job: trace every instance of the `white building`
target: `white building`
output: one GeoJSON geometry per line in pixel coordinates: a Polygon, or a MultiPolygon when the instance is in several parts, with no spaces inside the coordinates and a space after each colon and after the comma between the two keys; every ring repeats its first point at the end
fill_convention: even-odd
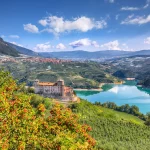
{"type": "Polygon", "coordinates": [[[47,82],[40,82],[39,80],[35,80],[34,84],[35,92],[35,93],[42,94],[43,94],[50,97],[56,97],[60,96],[63,97],[68,96],[72,96],[73,94],[73,89],[69,87],[67,87],[64,85],[64,81],[63,80],[59,80],[55,83],[47,82]]]}

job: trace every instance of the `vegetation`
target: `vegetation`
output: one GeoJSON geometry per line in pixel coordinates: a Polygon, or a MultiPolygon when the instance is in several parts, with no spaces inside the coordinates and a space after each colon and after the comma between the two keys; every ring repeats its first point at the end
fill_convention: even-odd
{"type": "Polygon", "coordinates": [[[129,57],[117,59],[116,60],[105,63],[106,68],[107,67],[109,66],[109,69],[107,69],[108,73],[112,74],[117,77],[122,79],[123,78],[134,78],[140,82],[137,84],[143,85],[143,87],[145,87],[149,88],[150,86],[150,74],[149,76],[150,69],[149,65],[150,61],[150,57],[148,56],[146,56],[142,55],[144,56],[139,56],[129,57]]]}
{"type": "Polygon", "coordinates": [[[144,86],[142,87],[150,88],[150,76],[149,75],[137,84],[142,85],[144,86]]]}
{"type": "Polygon", "coordinates": [[[147,117],[146,123],[142,120],[135,116],[125,113],[123,113],[128,111],[135,115],[139,112],[137,107],[130,107],[130,108],[126,105],[117,108],[119,111],[112,110],[118,107],[116,105],[111,103],[101,104],[94,105],[87,101],[83,100],[79,103],[69,105],[69,109],[60,104],[55,102],[55,100],[47,98],[44,98],[38,95],[33,94],[31,89],[26,89],[21,85],[18,86],[11,76],[8,72],[1,71],[0,74],[0,149],[21,149],[19,150],[28,149],[41,149],[64,150],[69,149],[74,150],[81,149],[85,150],[89,149],[120,150],[128,150],[126,149],[135,150],[145,150],[149,149],[150,143],[150,128],[146,125],[150,125],[150,116],[148,112],[147,117]],[[112,109],[105,108],[107,107],[112,108],[112,109]],[[118,112],[123,111],[125,112],[118,112]]]}
{"type": "Polygon", "coordinates": [[[147,113],[147,119],[145,123],[145,125],[146,125],[150,126],[150,113],[147,113]]]}
{"type": "Polygon", "coordinates": [[[15,50],[17,49],[15,49],[10,46],[5,42],[4,42],[2,38],[0,38],[0,53],[6,55],[14,56],[15,57],[20,56],[18,55],[19,53],[15,50]]]}
{"type": "Polygon", "coordinates": [[[39,54],[33,51],[28,49],[21,46],[20,46],[7,42],[8,45],[18,51],[19,53],[31,56],[38,56],[39,54]]]}
{"type": "Polygon", "coordinates": [[[75,150],[79,149],[82,150],[89,149],[94,149],[95,141],[88,133],[91,129],[88,125],[80,124],[78,122],[78,117],[69,109],[64,107],[58,103],[48,103],[48,99],[42,98],[33,94],[27,94],[23,92],[22,86],[17,86],[15,82],[12,78],[9,73],[2,71],[0,73],[0,149],[4,150],[9,149],[15,149],[22,150],[26,149],[28,150],[35,149],[39,149],[64,150],[68,149],[75,150]],[[49,115],[45,116],[46,108],[49,109],[49,115]],[[33,109],[32,104],[34,107],[33,109]]]}
{"type": "Polygon", "coordinates": [[[24,82],[26,82],[28,86],[32,86],[33,82],[36,79],[40,79],[38,80],[42,81],[57,82],[55,81],[59,79],[64,79],[66,85],[75,88],[89,88],[87,89],[95,88],[99,88],[99,83],[112,83],[117,81],[120,80],[116,78],[105,72],[105,67],[97,63],[91,62],[67,62],[56,64],[52,63],[32,62],[27,62],[13,63],[8,62],[0,65],[2,67],[11,72],[15,79],[17,79],[19,83],[24,82]]]}
{"type": "Polygon", "coordinates": [[[77,104],[73,104],[70,106],[71,110],[80,116],[80,122],[88,124],[92,127],[91,136],[95,138],[97,141],[96,149],[113,150],[129,150],[127,149],[134,150],[145,150],[149,149],[150,143],[150,129],[149,127],[144,125],[144,122],[140,119],[132,115],[130,115],[126,113],[115,111],[101,106],[97,106],[92,104],[91,103],[81,99],[81,103],[77,104]]]}
{"type": "Polygon", "coordinates": [[[121,106],[117,106],[114,102],[106,102],[102,104],[99,102],[95,102],[95,105],[102,106],[103,107],[112,109],[118,111],[123,112],[136,116],[145,121],[146,121],[147,118],[148,117],[143,114],[139,112],[139,108],[137,106],[133,105],[131,106],[127,104],[121,106]]]}

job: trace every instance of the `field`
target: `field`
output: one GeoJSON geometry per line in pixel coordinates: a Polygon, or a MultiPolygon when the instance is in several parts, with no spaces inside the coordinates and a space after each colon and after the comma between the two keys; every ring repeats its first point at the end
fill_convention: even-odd
{"type": "Polygon", "coordinates": [[[91,126],[93,130],[92,130],[91,134],[97,141],[97,149],[114,150],[145,150],[149,149],[150,143],[150,128],[144,125],[144,122],[138,118],[134,116],[125,113],[119,112],[109,109],[98,106],[96,106],[84,100],[82,100],[80,104],[73,104],[71,107],[73,111],[79,115],[81,123],[85,123],[91,126]]]}

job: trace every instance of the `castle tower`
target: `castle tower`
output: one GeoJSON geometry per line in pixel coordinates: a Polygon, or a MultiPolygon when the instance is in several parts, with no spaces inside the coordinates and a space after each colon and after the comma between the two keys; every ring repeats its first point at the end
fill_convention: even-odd
{"type": "Polygon", "coordinates": [[[61,96],[64,97],[65,96],[64,87],[64,80],[58,80],[57,83],[58,87],[59,85],[61,89],[61,96]]]}
{"type": "Polygon", "coordinates": [[[35,86],[37,86],[39,84],[39,80],[37,79],[36,79],[33,84],[35,86]]]}
{"type": "Polygon", "coordinates": [[[35,93],[38,93],[39,92],[38,83],[39,85],[39,81],[40,80],[36,79],[33,84],[33,85],[35,88],[35,93]]]}

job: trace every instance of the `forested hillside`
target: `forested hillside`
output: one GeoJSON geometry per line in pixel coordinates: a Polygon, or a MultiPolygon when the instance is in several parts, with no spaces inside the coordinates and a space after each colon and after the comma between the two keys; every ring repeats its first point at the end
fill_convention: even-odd
{"type": "Polygon", "coordinates": [[[39,54],[31,50],[17,45],[7,42],[8,45],[13,48],[20,53],[25,55],[34,56],[38,56],[39,54]]]}
{"type": "Polygon", "coordinates": [[[139,81],[139,84],[141,84],[145,87],[150,87],[150,81],[149,83],[150,77],[150,66],[149,68],[150,62],[150,57],[148,56],[139,56],[135,57],[132,57],[122,58],[110,61],[105,63],[106,68],[107,67],[109,66],[109,70],[108,68],[107,71],[115,76],[123,79],[124,78],[134,78],[139,81]]]}
{"type": "Polygon", "coordinates": [[[1,38],[0,39],[0,54],[13,56],[15,57],[20,55],[17,54],[19,54],[16,49],[15,49],[10,46],[1,38]]]}
{"type": "Polygon", "coordinates": [[[11,72],[14,77],[14,78],[18,80],[18,82],[26,82],[28,86],[29,85],[33,85],[32,84],[35,79],[39,79],[40,81],[44,81],[55,82],[59,79],[63,79],[65,82],[65,84],[74,88],[89,88],[87,89],[95,88],[99,88],[99,84],[102,83],[110,83],[117,82],[119,79],[116,78],[110,74],[105,72],[105,68],[104,66],[94,62],[73,62],[69,61],[71,62],[56,63],[44,62],[18,62],[20,63],[13,62],[6,62],[2,64],[0,64],[0,67],[4,68],[10,72],[11,72]]]}

